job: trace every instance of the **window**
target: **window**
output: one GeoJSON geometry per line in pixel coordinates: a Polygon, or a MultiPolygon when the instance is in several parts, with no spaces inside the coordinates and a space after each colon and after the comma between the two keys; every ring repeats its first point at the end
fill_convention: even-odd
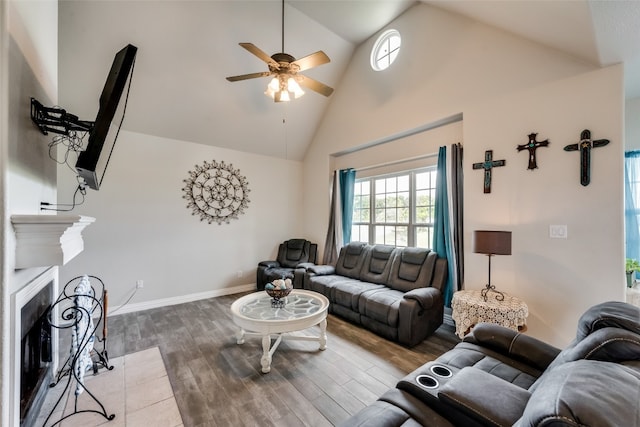
{"type": "Polygon", "coordinates": [[[434,214],[436,183],[436,167],[427,168],[388,175],[357,179],[354,188],[354,201],[352,231],[351,240],[366,242],[373,244],[384,244],[403,247],[412,246],[431,248],[433,240],[434,214]]]}
{"type": "Polygon", "coordinates": [[[395,60],[400,50],[401,42],[401,38],[400,34],[397,30],[391,29],[382,33],[378,38],[372,49],[370,59],[372,68],[376,71],[381,71],[387,69],[395,60]]]}

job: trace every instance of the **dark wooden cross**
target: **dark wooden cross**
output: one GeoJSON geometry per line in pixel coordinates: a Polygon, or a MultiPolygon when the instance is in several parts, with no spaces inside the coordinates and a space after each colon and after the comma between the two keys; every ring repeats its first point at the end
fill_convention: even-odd
{"type": "Polygon", "coordinates": [[[547,147],[549,144],[549,140],[547,139],[543,141],[536,141],[537,133],[532,133],[528,135],[529,141],[528,143],[517,146],[517,151],[519,152],[525,149],[529,151],[529,155],[528,170],[533,170],[537,168],[536,153],[536,149],[539,147],[547,147]]]}
{"type": "Polygon", "coordinates": [[[506,166],[506,160],[493,160],[493,154],[492,150],[486,150],[485,153],[485,158],[484,162],[478,163],[473,164],[473,169],[484,169],[484,193],[491,193],[492,168],[495,167],[506,166]]]}
{"type": "Polygon", "coordinates": [[[565,151],[575,151],[579,150],[580,152],[581,185],[586,186],[590,184],[590,179],[591,149],[607,145],[610,141],[607,139],[592,140],[590,131],[585,129],[581,133],[581,139],[579,143],[566,145],[564,148],[565,151]]]}

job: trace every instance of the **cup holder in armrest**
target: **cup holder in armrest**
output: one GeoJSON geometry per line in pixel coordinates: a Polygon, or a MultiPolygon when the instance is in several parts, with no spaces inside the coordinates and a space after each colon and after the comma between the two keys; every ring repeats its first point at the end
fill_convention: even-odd
{"type": "Polygon", "coordinates": [[[416,378],[416,382],[421,386],[428,389],[433,389],[438,387],[439,383],[437,379],[429,375],[427,375],[421,374],[423,375],[418,375],[416,378]]]}
{"type": "Polygon", "coordinates": [[[407,392],[428,404],[435,409],[441,405],[438,396],[439,390],[460,370],[454,367],[451,367],[442,363],[433,361],[425,364],[400,380],[397,384],[397,388],[407,392]]]}
{"type": "Polygon", "coordinates": [[[451,377],[453,373],[452,372],[449,368],[443,365],[435,365],[435,364],[430,367],[430,371],[435,375],[439,377],[446,378],[447,378],[451,377]]]}

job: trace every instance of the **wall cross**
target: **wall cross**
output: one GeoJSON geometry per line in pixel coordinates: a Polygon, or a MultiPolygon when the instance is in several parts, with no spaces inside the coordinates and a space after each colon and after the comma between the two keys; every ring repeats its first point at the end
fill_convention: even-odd
{"type": "Polygon", "coordinates": [[[581,133],[581,139],[579,143],[566,145],[564,148],[565,151],[580,151],[581,185],[586,186],[590,184],[590,179],[591,149],[607,145],[610,141],[607,139],[592,140],[590,131],[585,129],[581,133]]]}
{"type": "Polygon", "coordinates": [[[537,168],[536,153],[536,149],[539,147],[547,147],[549,144],[549,140],[547,139],[543,141],[536,141],[537,133],[532,133],[528,135],[529,141],[528,143],[517,146],[517,151],[519,152],[525,149],[529,151],[529,155],[528,170],[533,170],[537,168]]]}
{"type": "Polygon", "coordinates": [[[485,158],[484,162],[476,163],[473,164],[473,169],[484,169],[484,193],[491,193],[492,169],[494,167],[506,166],[506,160],[493,160],[493,151],[488,149],[485,153],[485,158]]]}

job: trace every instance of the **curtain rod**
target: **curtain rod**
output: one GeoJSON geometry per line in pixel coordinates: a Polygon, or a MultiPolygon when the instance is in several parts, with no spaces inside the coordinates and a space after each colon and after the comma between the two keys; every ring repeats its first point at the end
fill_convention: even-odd
{"type": "Polygon", "coordinates": [[[422,155],[411,157],[394,161],[383,163],[353,169],[357,172],[362,171],[378,168],[382,167],[391,166],[412,161],[420,160],[428,158],[437,157],[439,153],[431,153],[422,155]]]}

